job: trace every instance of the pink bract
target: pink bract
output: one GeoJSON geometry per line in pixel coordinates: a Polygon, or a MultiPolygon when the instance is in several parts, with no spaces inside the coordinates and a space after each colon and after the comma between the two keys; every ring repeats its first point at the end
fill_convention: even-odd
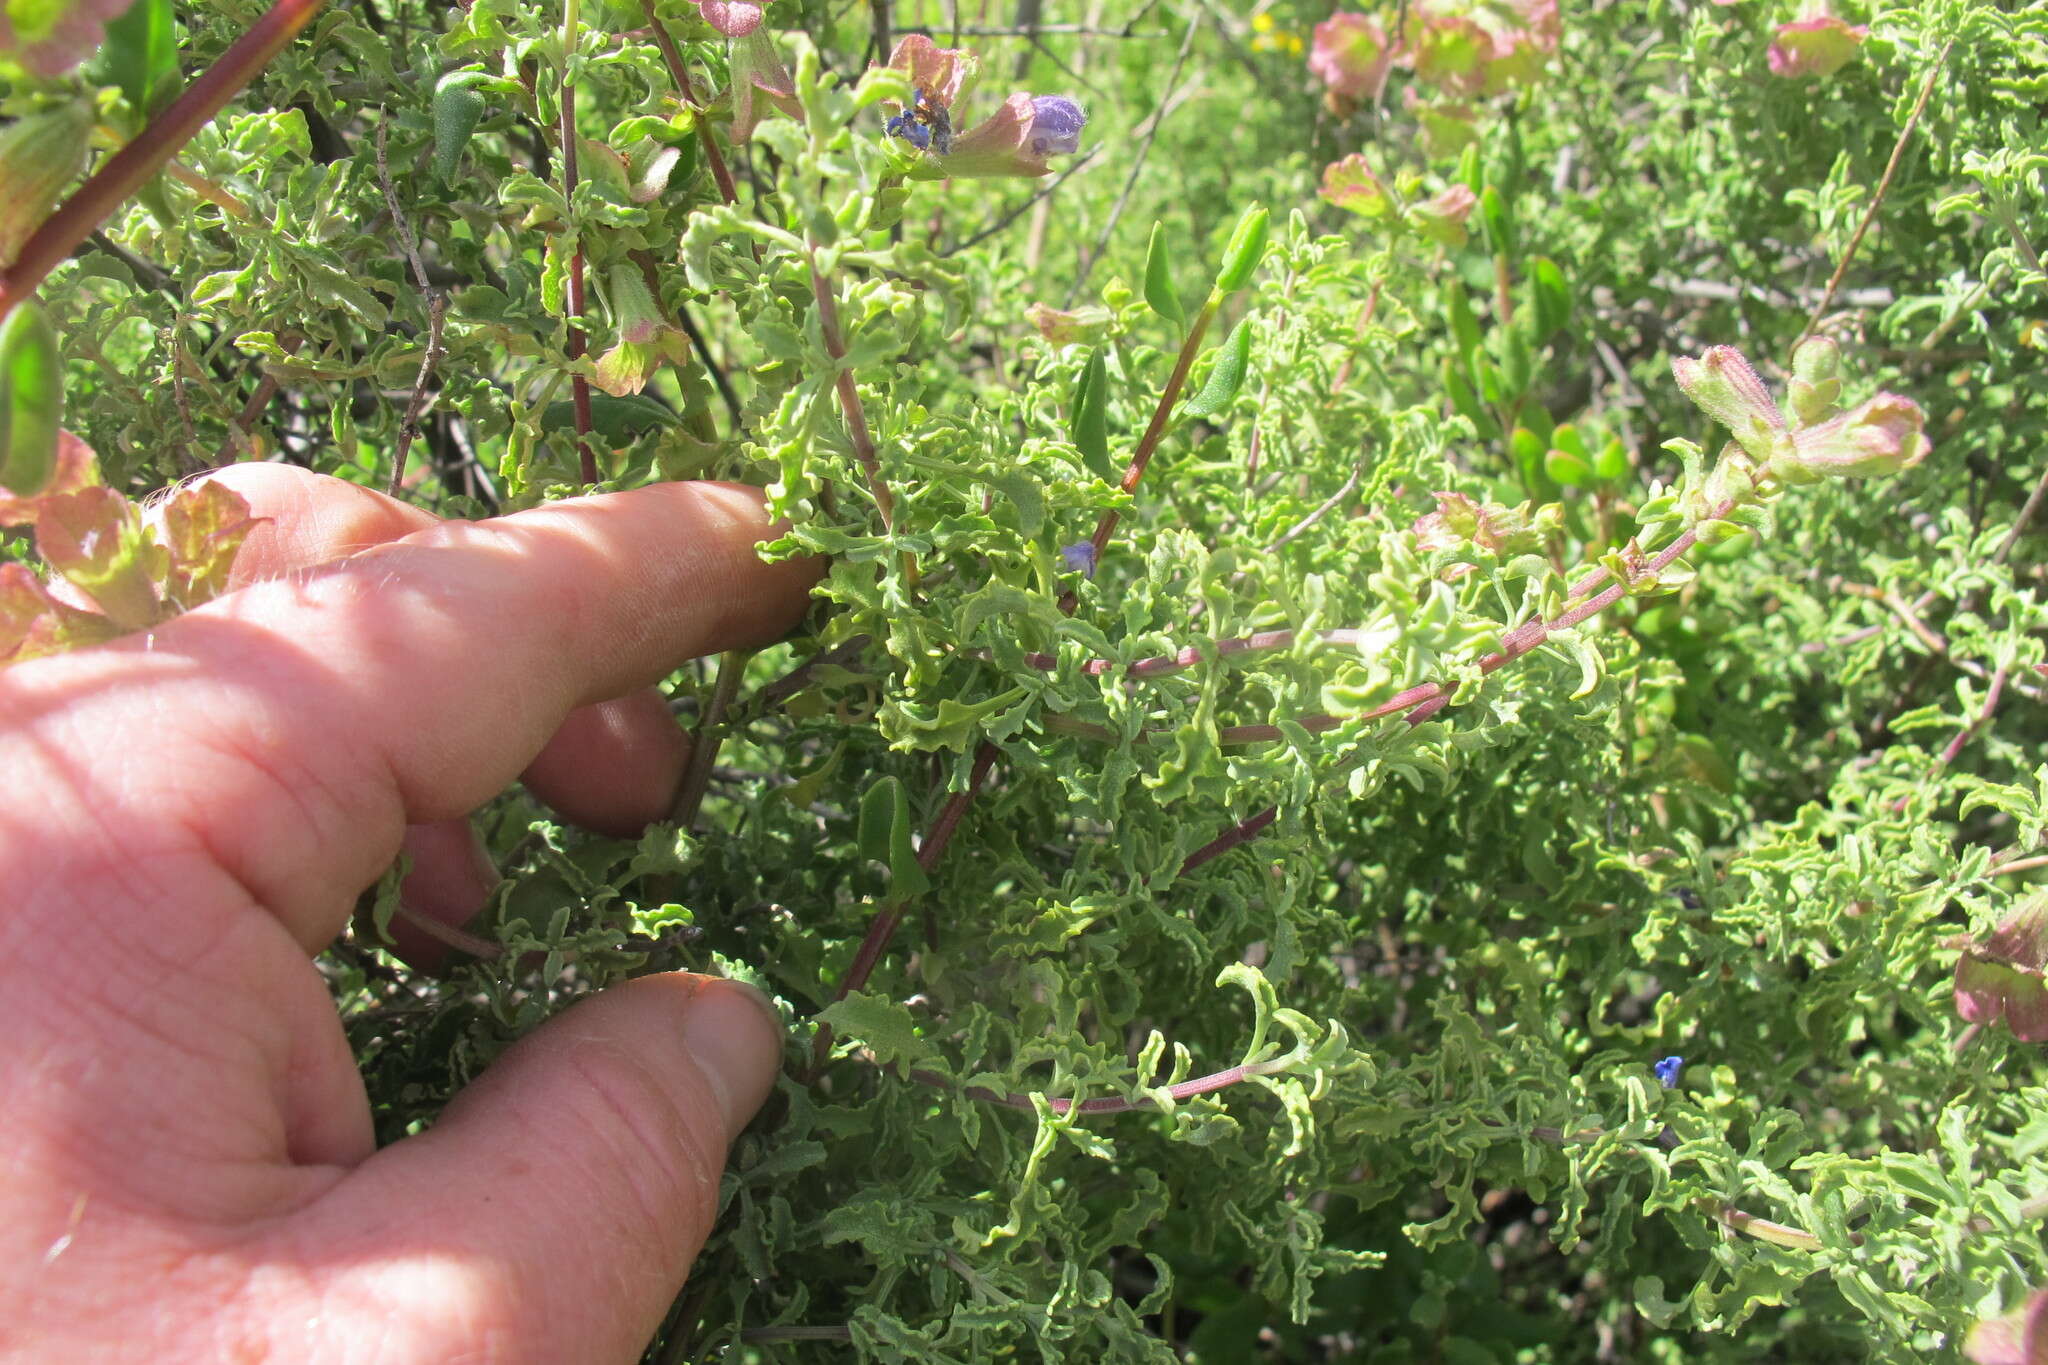
{"type": "Polygon", "coordinates": [[[762,5],[744,0],[699,0],[699,11],[704,20],[721,34],[729,38],[741,38],[751,33],[762,24],[764,13],[762,5]]]}
{"type": "Polygon", "coordinates": [[[900,39],[891,54],[888,66],[905,71],[914,90],[923,92],[933,103],[949,109],[960,96],[977,68],[979,62],[969,50],[938,48],[927,35],[913,34],[900,39]]]}
{"type": "Polygon", "coordinates": [[[1359,13],[1341,12],[1315,26],[1308,64],[1311,73],[1320,78],[1331,92],[1352,100],[1377,100],[1383,89],[1393,62],[1394,50],[1381,24],[1359,13]]]}
{"type": "Polygon", "coordinates": [[[1868,34],[1868,26],[1847,24],[1830,14],[1778,25],[1767,55],[1770,72],[1782,78],[1823,77],[1833,74],[1854,59],[1861,44],[1868,34]]]}

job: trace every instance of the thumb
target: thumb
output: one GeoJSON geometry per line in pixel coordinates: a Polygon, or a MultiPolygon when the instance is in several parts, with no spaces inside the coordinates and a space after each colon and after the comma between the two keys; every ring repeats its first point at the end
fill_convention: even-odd
{"type": "Polygon", "coordinates": [[[326,1225],[311,1231],[312,1251],[350,1282],[346,1296],[374,1310],[362,1330],[412,1348],[387,1359],[470,1358],[480,1351],[491,1360],[635,1362],[659,1325],[714,1222],[727,1146],[767,1097],[778,1069],[783,1030],[763,998],[738,982],[678,973],[638,978],[584,1000],[520,1041],[454,1100],[435,1127],[376,1154],[305,1215],[326,1225]]]}

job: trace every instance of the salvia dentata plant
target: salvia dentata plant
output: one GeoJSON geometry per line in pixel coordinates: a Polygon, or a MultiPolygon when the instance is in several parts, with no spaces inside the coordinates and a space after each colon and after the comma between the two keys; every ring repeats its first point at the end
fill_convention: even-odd
{"type": "Polygon", "coordinates": [[[789,528],[765,553],[830,560],[806,628],[773,650],[706,661],[670,680],[676,720],[698,738],[671,820],[627,841],[572,830],[517,790],[475,817],[505,880],[438,978],[397,966],[382,935],[417,913],[396,868],[324,961],[387,1136],[417,1130],[511,1039],[583,992],[647,968],[725,970],[769,991],[793,1027],[783,1092],[734,1153],[721,1226],[651,1359],[1164,1360],[2035,1360],[2043,1337],[2048,1133],[2042,646],[2044,17],[2011,7],[1413,1],[1374,9],[1133,3],[1071,12],[710,0],[0,5],[0,523],[0,651],[10,662],[144,628],[219,591],[247,512],[203,485],[145,507],[148,492],[228,460],[286,460],[467,516],[656,479],[727,477],[761,485],[789,528]]]}

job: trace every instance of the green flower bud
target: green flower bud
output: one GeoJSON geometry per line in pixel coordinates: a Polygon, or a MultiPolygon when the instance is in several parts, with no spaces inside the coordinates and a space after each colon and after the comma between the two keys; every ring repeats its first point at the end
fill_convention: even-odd
{"type": "Polygon", "coordinates": [[[1842,387],[1839,375],[1839,346],[1829,338],[1812,336],[1795,348],[1792,364],[1793,376],[1787,393],[1796,424],[1803,427],[1823,422],[1834,415],[1842,387]]]}
{"type": "Polygon", "coordinates": [[[75,100],[57,108],[24,117],[0,131],[0,184],[7,188],[0,200],[0,264],[11,264],[28,238],[43,221],[84,166],[95,119],[91,104],[75,100]]]}

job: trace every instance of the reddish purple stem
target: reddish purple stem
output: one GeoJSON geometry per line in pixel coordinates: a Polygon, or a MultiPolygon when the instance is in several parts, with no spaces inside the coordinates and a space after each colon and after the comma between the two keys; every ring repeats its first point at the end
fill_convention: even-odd
{"type": "MultiPolygon", "coordinates": [[[[1104,1115],[1155,1109],[1158,1103],[1149,1097],[1129,1098],[1106,1096],[1076,1102],[1069,1099],[1049,1099],[1044,1102],[1054,1114],[1104,1115]]],[[[1266,1072],[1257,1066],[1240,1065],[1168,1087],[1168,1093],[1176,1102],[1224,1089],[1266,1072]]],[[[968,1086],[960,1091],[966,1098],[1029,1112],[1034,1109],[1034,1096],[1000,1092],[981,1086],[968,1086]]],[[[915,1082],[941,1088],[952,1088],[953,1082],[937,1073],[923,1070],[911,1070],[908,1074],[915,1082]]]]}

